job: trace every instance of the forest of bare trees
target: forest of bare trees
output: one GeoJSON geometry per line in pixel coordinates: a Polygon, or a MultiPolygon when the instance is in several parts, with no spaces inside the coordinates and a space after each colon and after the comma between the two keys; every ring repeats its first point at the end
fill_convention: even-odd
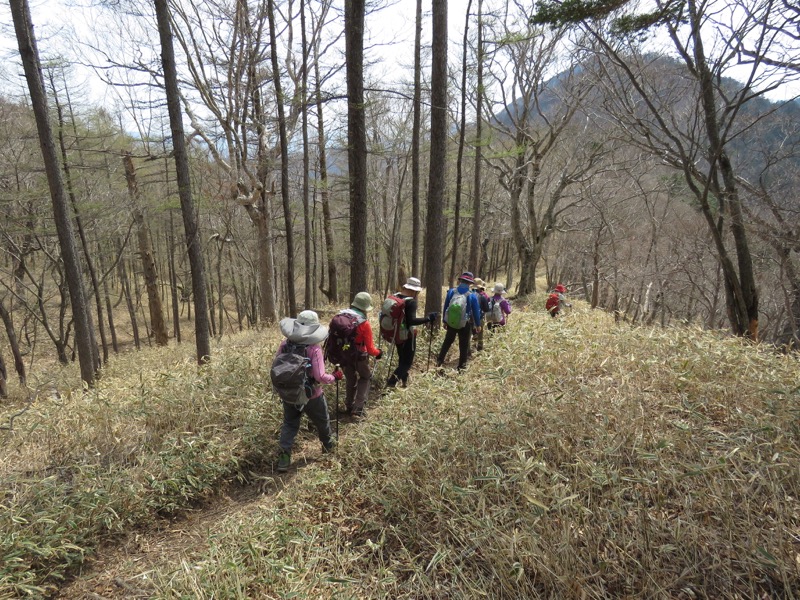
{"type": "Polygon", "coordinates": [[[209,338],[272,322],[309,306],[340,305],[361,288],[381,295],[409,275],[421,276],[428,290],[426,311],[436,310],[455,273],[467,268],[526,297],[560,280],[588,302],[627,321],[665,325],[687,321],[784,347],[800,343],[800,100],[800,10],[786,0],[658,3],[654,13],[638,13],[624,6],[537,4],[515,0],[474,0],[454,6],[445,0],[407,3],[405,17],[413,22],[411,40],[395,45],[375,34],[389,9],[363,0],[132,1],[96,7],[94,28],[35,42],[36,17],[25,0],[13,0],[6,24],[17,33],[0,90],[0,313],[6,334],[0,346],[2,385],[14,372],[22,382],[41,360],[80,361],[82,378],[90,385],[109,354],[130,347],[194,339],[200,363],[211,355],[209,338]]]}

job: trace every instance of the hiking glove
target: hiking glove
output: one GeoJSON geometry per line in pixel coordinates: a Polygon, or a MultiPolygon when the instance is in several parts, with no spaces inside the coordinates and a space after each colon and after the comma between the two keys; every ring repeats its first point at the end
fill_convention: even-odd
{"type": "Polygon", "coordinates": [[[343,379],[344,375],[342,371],[337,369],[337,370],[332,373],[333,377],[338,381],[343,379]]]}
{"type": "Polygon", "coordinates": [[[432,323],[435,322],[438,317],[438,313],[434,312],[430,312],[428,316],[428,321],[432,323]]]}
{"type": "Polygon", "coordinates": [[[376,360],[380,360],[382,358],[383,352],[381,349],[378,349],[378,353],[375,357],[376,360]]]}

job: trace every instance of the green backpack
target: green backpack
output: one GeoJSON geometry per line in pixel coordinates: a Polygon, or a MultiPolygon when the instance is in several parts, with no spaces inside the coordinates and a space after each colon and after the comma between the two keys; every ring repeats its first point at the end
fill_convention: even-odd
{"type": "Polygon", "coordinates": [[[454,289],[447,309],[445,321],[449,327],[456,329],[461,329],[466,325],[469,316],[468,305],[468,292],[463,294],[454,289]]]}

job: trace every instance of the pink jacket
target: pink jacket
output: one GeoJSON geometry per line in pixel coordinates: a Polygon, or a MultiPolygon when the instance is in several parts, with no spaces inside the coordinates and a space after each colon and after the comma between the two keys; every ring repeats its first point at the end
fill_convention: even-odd
{"type": "MultiPolygon", "coordinates": [[[[311,374],[315,381],[313,394],[311,398],[317,398],[323,394],[323,390],[320,384],[328,384],[333,383],[337,380],[332,375],[325,372],[324,358],[322,350],[318,344],[314,344],[307,347],[306,353],[311,362],[311,374]]],[[[278,355],[282,352],[286,344],[285,338],[281,343],[278,350],[278,355]]]]}

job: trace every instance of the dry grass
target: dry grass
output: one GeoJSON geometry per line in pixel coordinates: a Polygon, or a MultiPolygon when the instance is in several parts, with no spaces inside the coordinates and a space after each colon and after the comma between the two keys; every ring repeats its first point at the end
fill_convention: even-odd
{"type": "MultiPolygon", "coordinates": [[[[580,309],[557,321],[534,308],[517,312],[509,330],[490,337],[463,375],[414,373],[411,387],[380,398],[366,422],[345,429],[336,458],[300,468],[287,485],[256,512],[219,519],[203,544],[149,572],[147,588],[158,598],[318,598],[797,598],[800,586],[800,361],[733,339],[694,329],[646,329],[615,325],[607,314],[580,309]]],[[[3,478],[8,481],[2,517],[4,554],[18,550],[31,574],[4,567],[0,588],[20,595],[23,583],[43,586],[62,554],[73,563],[103,535],[139,524],[150,514],[176,509],[204,494],[221,479],[242,472],[241,458],[257,462],[256,449],[273,449],[279,410],[260,388],[277,338],[247,333],[215,351],[215,363],[198,373],[189,359],[142,353],[134,374],[121,362],[109,370],[97,392],[43,405],[6,439],[3,478]],[[76,522],[58,518],[58,528],[34,520],[38,513],[53,519],[55,503],[67,497],[76,522]],[[57,549],[56,555],[32,560],[24,542],[57,549]],[[36,474],[24,474],[28,464],[37,464],[36,474]],[[57,547],[71,542],[81,551],[57,547]]],[[[425,367],[427,344],[422,342],[417,367],[425,367]]]]}

